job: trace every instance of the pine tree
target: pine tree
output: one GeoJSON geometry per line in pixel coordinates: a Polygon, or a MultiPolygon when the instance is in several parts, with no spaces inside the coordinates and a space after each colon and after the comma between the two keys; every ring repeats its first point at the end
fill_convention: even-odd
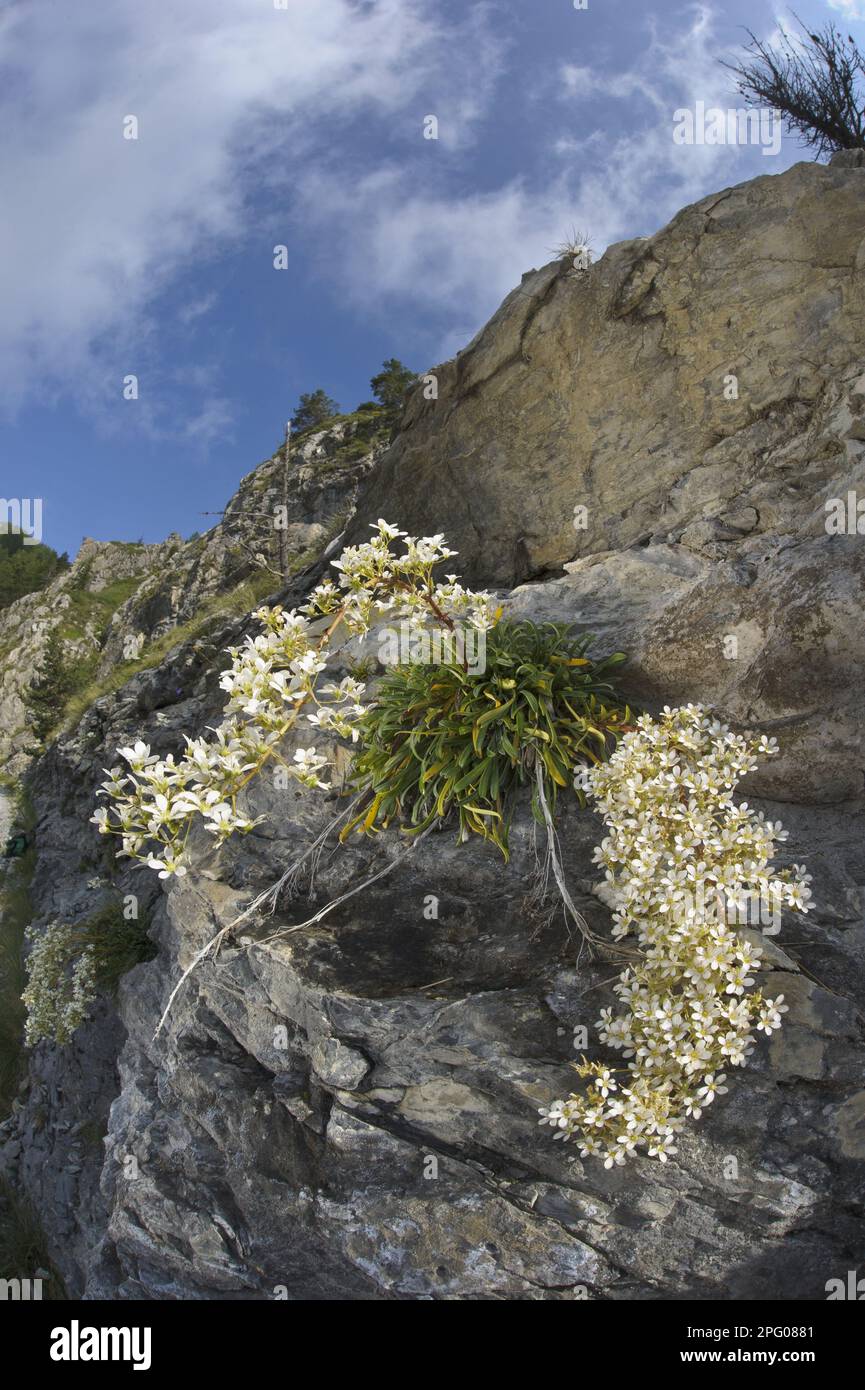
{"type": "Polygon", "coordinates": [[[341,413],[338,403],[327,395],[323,389],[319,388],[313,392],[302,394],[293,414],[292,425],[293,431],[296,435],[310,428],[323,426],[331,419],[341,413]]]}
{"type": "Polygon", "coordinates": [[[383,362],[383,370],[371,379],[370,383],[373,394],[386,410],[389,423],[395,425],[401,415],[409,389],[417,381],[417,376],[398,359],[392,358],[383,362]]]}
{"type": "Polygon", "coordinates": [[[8,529],[0,532],[0,610],[20,597],[43,588],[58,574],[69,569],[68,555],[58,556],[54,550],[42,544],[25,544],[24,533],[8,529]]]}
{"type": "Polygon", "coordinates": [[[68,697],[74,687],[74,671],[64,653],[62,640],[55,630],[49,635],[44,652],[41,666],[24,697],[31,729],[41,742],[45,742],[62,717],[68,697]]]}

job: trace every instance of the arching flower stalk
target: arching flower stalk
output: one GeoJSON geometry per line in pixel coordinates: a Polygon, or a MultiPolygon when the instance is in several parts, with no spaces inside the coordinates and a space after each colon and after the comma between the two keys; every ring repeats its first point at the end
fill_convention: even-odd
{"type": "Polygon", "coordinates": [[[99,792],[111,800],[91,817],[101,833],[120,836],[120,853],[154,869],[164,878],[187,873],[187,841],[192,824],[199,817],[218,846],[236,831],[249,832],[263,817],[251,819],[239,805],[241,793],[269,761],[281,765],[288,777],[309,788],[328,789],[329,757],[311,746],[297,748],[289,762],[280,752],[287,733],[307,723],[311,728],[357,741],[357,721],[365,712],[363,683],[350,677],[323,685],[318,682],[337,636],[363,636],[386,614],[420,629],[432,624],[490,629],[496,620],[490,595],[463,589],[453,574],[440,584],[432,577],[435,567],[456,553],[445,546],[441,535],[416,539],[380,519],[371,542],[344,550],[333,564],[340,578],[319,584],[302,610],[259,609],[255,614],[264,632],[229,650],[232,661],[219,682],[228,695],[224,720],[209,738],[187,738],[185,755],[159,759],[143,741],[118,750],[130,768],[112,767],[99,792]],[[394,553],[392,543],[404,540],[404,553],[394,553]]]}

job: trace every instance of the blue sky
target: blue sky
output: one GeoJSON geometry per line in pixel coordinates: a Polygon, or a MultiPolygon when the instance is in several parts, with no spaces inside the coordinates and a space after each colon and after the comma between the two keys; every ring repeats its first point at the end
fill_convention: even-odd
{"type": "MultiPolygon", "coordinates": [[[[739,104],[718,58],[737,54],[745,25],[767,38],[791,17],[787,7],[756,0],[696,4],[670,0],[590,0],[583,11],[568,0],[195,0],[11,0],[0,13],[0,496],[43,498],[43,539],[73,555],[84,536],[151,541],[207,528],[243,475],[273,451],[300,392],[322,386],[346,409],[369,397],[369,377],[392,355],[421,371],[463,347],[526,270],[544,263],[571,227],[589,230],[596,253],[615,240],[652,233],[690,200],[758,174],[777,173],[807,155],[790,139],[773,158],[753,146],[679,146],[672,139],[673,111],[682,106],[739,104]],[[123,399],[124,377],[138,377],[138,400],[123,399]],[[138,118],[138,140],[123,139],[124,117],[138,118]],[[422,137],[427,115],[438,118],[438,141],[422,137]],[[288,247],[288,269],[274,270],[273,249],[288,247]]],[[[798,0],[795,10],[810,26],[834,18],[865,39],[865,0],[798,0]]]]}

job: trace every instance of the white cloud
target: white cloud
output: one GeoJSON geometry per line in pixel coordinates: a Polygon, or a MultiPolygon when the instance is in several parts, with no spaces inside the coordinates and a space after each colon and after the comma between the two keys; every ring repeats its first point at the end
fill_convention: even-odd
{"type": "MultiPolygon", "coordinates": [[[[458,33],[437,27],[435,9],[419,0],[379,0],[373,5],[350,0],[295,0],[279,11],[267,0],[160,0],[158,7],[138,0],[113,0],[111,7],[85,0],[41,0],[40,4],[8,7],[0,18],[0,120],[4,130],[0,174],[6,204],[0,226],[0,296],[3,324],[0,346],[0,406],[11,411],[35,389],[45,397],[71,385],[80,394],[107,389],[136,367],[148,345],[147,307],[184,267],[197,266],[217,247],[245,232],[244,202],[251,185],[288,166],[315,145],[317,122],[330,128],[358,114],[388,117],[416,105],[418,126],[430,88],[445,92],[461,65],[449,53],[458,33]],[[121,138],[126,115],[138,117],[139,139],[121,138]]],[[[484,85],[465,82],[467,96],[454,98],[449,138],[457,146],[482,110],[484,85]]],[[[475,33],[484,16],[476,14],[465,23],[475,33]]],[[[266,232],[262,229],[262,255],[269,255],[266,232]]]]}
{"type": "MultiPolygon", "coordinates": [[[[567,64],[555,70],[546,93],[537,72],[521,73],[539,146],[523,178],[506,177],[485,191],[454,192],[461,181],[470,188],[460,161],[487,111],[502,70],[503,44],[486,3],[448,12],[421,0],[290,0],[288,10],[275,10],[269,0],[160,0],[158,11],[139,0],[114,0],[111,8],[89,0],[45,0],[5,10],[0,18],[0,115],[6,134],[0,154],[0,185],[14,193],[0,224],[0,408],[12,409],[32,391],[116,396],[120,379],[160,351],[153,304],[185,268],[200,269],[218,249],[242,237],[245,253],[270,258],[273,242],[294,234],[317,246],[332,290],[372,314],[388,314],[394,303],[427,311],[442,334],[441,354],[463,345],[527,268],[544,263],[571,225],[588,228],[595,249],[667,219],[683,204],[734,178],[778,170],[779,161],[743,161],[740,151],[722,147],[681,148],[672,142],[672,112],[698,99],[729,104],[729,80],[717,65],[710,7],[696,7],[685,29],[666,42],[655,34],[629,70],[607,73],[567,64]],[[284,229],[275,239],[268,224],[250,224],[248,196],[264,187],[284,229]],[[373,135],[359,164],[355,146],[339,137],[360,117],[383,136],[378,155],[373,135]],[[420,122],[427,113],[440,116],[439,145],[419,139],[420,122]],[[132,113],[140,120],[139,140],[122,139],[122,120],[132,113]]],[[[189,438],[216,437],[231,421],[225,390],[210,376],[185,401],[189,438]]],[[[211,294],[199,288],[183,297],[173,317],[187,327],[211,308],[211,294]]],[[[164,436],[171,412],[142,393],[141,418],[164,436]]]]}
{"type": "Polygon", "coordinates": [[[206,399],[198,411],[186,421],[183,432],[184,438],[203,446],[229,434],[234,418],[234,412],[230,401],[218,397],[206,399]]]}
{"type": "Polygon", "coordinates": [[[579,97],[589,95],[596,89],[599,79],[595,70],[589,67],[567,64],[563,64],[561,71],[562,80],[567,90],[572,96],[579,97]]]}
{"type": "Polygon", "coordinates": [[[210,292],[180,306],[178,310],[178,319],[183,325],[187,326],[205,315],[216,305],[218,296],[215,292],[210,292]]]}
{"type": "Polygon", "coordinates": [[[546,149],[559,158],[540,183],[517,178],[487,193],[456,197],[445,192],[407,193],[399,167],[381,170],[349,187],[326,172],[306,176],[301,185],[306,219],[325,228],[351,218],[352,236],[334,270],[355,302],[376,309],[389,300],[406,298],[431,310],[460,305],[459,315],[437,345],[443,357],[465,344],[526,269],[544,264],[572,226],[588,230],[596,254],[612,242],[659,227],[682,206],[732,181],[779,170],[781,161],[754,154],[744,169],[741,150],[731,146],[681,146],[673,143],[673,112],[700,99],[709,106],[735,104],[731,78],[719,65],[710,7],[696,6],[689,25],[671,41],[662,41],[655,32],[630,71],[608,73],[565,65],[557,73],[569,126],[555,139],[545,125],[546,149]]]}
{"type": "Polygon", "coordinates": [[[827,0],[831,9],[841,12],[844,18],[849,21],[860,21],[865,20],[865,5],[859,0],[827,0]]]}

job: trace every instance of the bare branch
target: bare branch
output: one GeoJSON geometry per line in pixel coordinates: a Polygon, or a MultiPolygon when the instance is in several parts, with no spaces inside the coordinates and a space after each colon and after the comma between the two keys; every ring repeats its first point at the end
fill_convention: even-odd
{"type": "Polygon", "coordinates": [[[818,159],[843,149],[865,148],[865,58],[851,36],[843,36],[831,22],[820,31],[809,31],[796,16],[803,37],[795,39],[785,32],[776,48],[764,43],[748,30],[747,58],[735,63],[722,63],[736,78],[738,89],[751,105],[767,105],[780,111],[788,130],[796,132],[804,145],[813,148],[818,159]]]}

